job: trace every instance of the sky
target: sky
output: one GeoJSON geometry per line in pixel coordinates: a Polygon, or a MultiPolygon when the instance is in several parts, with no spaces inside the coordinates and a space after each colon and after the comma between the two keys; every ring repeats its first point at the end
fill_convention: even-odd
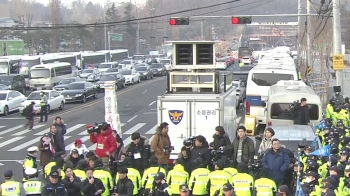
{"type": "MultiPolygon", "coordinates": [[[[109,1],[111,2],[120,3],[126,2],[130,2],[130,0],[82,0],[85,1],[87,4],[90,1],[95,4],[96,3],[98,3],[102,5],[109,1]]],[[[145,0],[131,0],[134,4],[136,1],[136,4],[143,4],[147,1],[145,0]]],[[[65,5],[70,5],[72,1],[73,0],[61,0],[61,2],[65,5]]],[[[47,5],[49,1],[50,0],[36,0],[36,1],[45,5],[47,5]]]]}

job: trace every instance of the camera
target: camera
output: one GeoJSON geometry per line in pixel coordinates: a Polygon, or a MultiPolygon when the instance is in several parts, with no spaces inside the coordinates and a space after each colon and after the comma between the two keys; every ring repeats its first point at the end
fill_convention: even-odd
{"type": "Polygon", "coordinates": [[[89,134],[96,133],[100,133],[101,131],[101,129],[102,123],[96,123],[95,121],[95,125],[88,125],[87,124],[86,129],[89,134]]]}
{"type": "Polygon", "coordinates": [[[300,106],[299,100],[298,100],[296,101],[295,101],[291,104],[289,106],[290,110],[293,111],[298,110],[300,106]]]}
{"type": "Polygon", "coordinates": [[[125,167],[125,166],[124,162],[120,161],[113,161],[111,165],[111,170],[116,171],[119,169],[117,168],[125,167]]]}
{"type": "Polygon", "coordinates": [[[189,138],[184,140],[183,145],[189,147],[190,146],[194,146],[195,137],[191,137],[189,138]]]}
{"type": "Polygon", "coordinates": [[[165,155],[169,155],[172,150],[174,150],[174,146],[166,146],[165,145],[164,150],[165,155]]]}
{"type": "Polygon", "coordinates": [[[248,167],[250,171],[251,175],[255,177],[255,179],[258,179],[260,174],[259,175],[260,171],[261,167],[262,169],[262,161],[259,157],[255,155],[253,161],[253,162],[248,163],[248,167]]]}
{"type": "Polygon", "coordinates": [[[221,155],[225,152],[222,150],[212,150],[211,153],[211,155],[215,156],[220,155],[221,155]]]}

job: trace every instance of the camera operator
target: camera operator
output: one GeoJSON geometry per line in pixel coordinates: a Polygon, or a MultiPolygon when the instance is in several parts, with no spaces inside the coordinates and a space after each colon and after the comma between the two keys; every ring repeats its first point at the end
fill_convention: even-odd
{"type": "Polygon", "coordinates": [[[136,132],[135,132],[131,134],[131,139],[132,141],[129,146],[126,152],[127,152],[127,155],[131,157],[133,161],[133,167],[142,173],[144,173],[142,171],[147,167],[147,163],[150,156],[150,149],[149,142],[148,138],[145,137],[140,135],[140,133],[136,132]]]}
{"type": "Polygon", "coordinates": [[[293,103],[291,106],[291,110],[293,111],[294,115],[294,124],[301,125],[308,125],[308,124],[310,121],[309,115],[309,111],[306,101],[307,103],[307,99],[305,98],[301,98],[300,103],[293,103]]]}
{"type": "Polygon", "coordinates": [[[158,158],[158,162],[162,168],[163,167],[166,171],[171,151],[173,148],[171,145],[171,141],[169,136],[168,135],[169,128],[169,124],[165,122],[163,122],[158,128],[157,126],[156,132],[153,138],[151,144],[151,148],[153,152],[154,150],[154,155],[158,158]]]}
{"type": "Polygon", "coordinates": [[[96,144],[96,156],[97,156],[101,159],[103,163],[103,167],[108,170],[109,170],[109,162],[111,154],[117,149],[116,138],[112,135],[113,131],[109,124],[105,122],[103,122],[97,129],[93,128],[93,130],[89,131],[88,129],[88,131],[90,135],[90,141],[94,144],[96,144]]]}
{"type": "MultiPolygon", "coordinates": [[[[231,144],[231,142],[227,134],[222,126],[217,126],[215,129],[215,134],[213,136],[214,140],[213,143],[213,147],[210,148],[214,150],[219,150],[221,146],[222,147],[227,146],[231,144]]],[[[224,153],[228,153],[230,152],[226,152],[224,153]]]]}
{"type": "Polygon", "coordinates": [[[208,166],[211,160],[210,150],[207,148],[209,147],[208,142],[207,142],[205,137],[201,135],[198,136],[194,138],[191,138],[192,141],[194,140],[194,142],[189,142],[188,140],[184,142],[184,146],[185,145],[187,149],[186,152],[187,154],[190,158],[191,162],[192,162],[198,158],[202,158],[203,160],[203,164],[205,167],[208,166]],[[194,147],[191,149],[192,145],[194,147]]]}

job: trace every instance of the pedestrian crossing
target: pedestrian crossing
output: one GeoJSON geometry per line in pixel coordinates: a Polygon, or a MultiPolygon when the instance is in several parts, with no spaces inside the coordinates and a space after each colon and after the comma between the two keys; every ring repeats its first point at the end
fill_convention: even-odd
{"type": "MultiPolygon", "coordinates": [[[[35,125],[31,131],[21,125],[16,126],[12,127],[4,126],[0,126],[0,151],[15,152],[23,151],[32,146],[38,146],[40,138],[46,133],[48,133],[50,129],[50,124],[39,124],[35,125]]],[[[66,152],[70,150],[72,145],[76,139],[81,139],[86,146],[90,150],[95,150],[97,144],[93,144],[90,142],[90,138],[85,128],[87,124],[71,124],[73,125],[66,124],[67,132],[64,137],[66,148],[65,146],[66,152]]],[[[131,144],[131,133],[137,132],[149,138],[153,136],[157,125],[149,123],[121,123],[121,127],[123,132],[123,140],[125,146],[131,144]]]]}

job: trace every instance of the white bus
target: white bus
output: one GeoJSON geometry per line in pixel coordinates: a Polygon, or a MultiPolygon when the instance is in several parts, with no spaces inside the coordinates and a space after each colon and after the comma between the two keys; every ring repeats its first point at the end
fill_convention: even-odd
{"type": "Polygon", "coordinates": [[[267,104],[267,116],[266,114],[267,122],[267,126],[284,125],[294,125],[294,108],[293,102],[299,101],[300,102],[301,98],[306,98],[309,111],[309,115],[310,125],[314,124],[318,124],[322,119],[322,103],[319,96],[308,86],[302,81],[290,81],[282,80],[271,86],[269,90],[267,104]]]}
{"type": "Polygon", "coordinates": [[[50,89],[62,80],[62,79],[67,78],[72,76],[72,67],[70,63],[62,62],[58,62],[56,63],[42,64],[33,66],[30,70],[29,75],[29,81],[30,89],[35,90],[48,90],[50,89]]]}
{"type": "Polygon", "coordinates": [[[266,125],[266,112],[263,106],[267,99],[268,95],[269,88],[276,83],[281,80],[298,80],[298,74],[296,68],[292,66],[274,65],[268,64],[266,65],[258,65],[251,69],[248,75],[246,93],[246,101],[245,105],[246,109],[246,115],[251,115],[256,117],[256,123],[259,125],[266,125]]]}

